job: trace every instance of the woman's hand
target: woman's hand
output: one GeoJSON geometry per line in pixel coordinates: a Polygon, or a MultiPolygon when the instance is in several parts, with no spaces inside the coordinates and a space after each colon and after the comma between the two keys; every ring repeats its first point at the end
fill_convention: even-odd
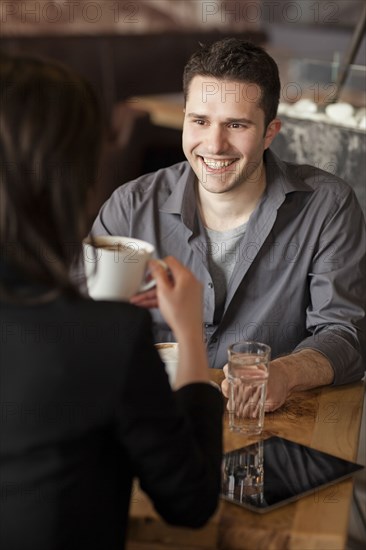
{"type": "Polygon", "coordinates": [[[185,334],[189,332],[197,334],[202,338],[203,309],[203,292],[202,285],[191,272],[172,256],[168,256],[163,260],[169,269],[164,268],[159,261],[153,260],[149,263],[149,268],[152,276],[156,281],[156,289],[155,289],[158,306],[165,320],[178,338],[182,332],[185,334]]]}
{"type": "Polygon", "coordinates": [[[207,355],[202,333],[203,315],[203,290],[201,284],[190,271],[174,258],[170,256],[163,259],[169,269],[164,269],[159,261],[150,261],[151,274],[156,280],[156,289],[158,304],[163,317],[174,333],[179,345],[179,360],[175,384],[176,389],[187,384],[197,382],[209,382],[209,377],[207,355]]]}

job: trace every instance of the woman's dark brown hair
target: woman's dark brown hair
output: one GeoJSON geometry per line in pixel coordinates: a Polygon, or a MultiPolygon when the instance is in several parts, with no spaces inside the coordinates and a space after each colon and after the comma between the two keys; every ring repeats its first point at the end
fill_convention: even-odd
{"type": "MultiPolygon", "coordinates": [[[[22,279],[39,284],[41,288],[59,292],[78,293],[69,276],[72,261],[80,254],[82,238],[87,230],[86,216],[88,191],[96,179],[102,131],[102,124],[99,106],[91,87],[81,77],[62,65],[44,60],[21,57],[0,56],[0,229],[1,265],[20,275],[22,279]]],[[[3,299],[14,297],[15,286],[8,283],[6,277],[1,277],[0,290],[3,299]]]]}

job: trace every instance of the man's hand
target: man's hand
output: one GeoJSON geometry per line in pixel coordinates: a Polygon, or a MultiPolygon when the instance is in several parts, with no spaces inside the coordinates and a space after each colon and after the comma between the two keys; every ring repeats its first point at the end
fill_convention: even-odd
{"type": "Polygon", "coordinates": [[[151,267],[153,265],[162,267],[167,273],[169,281],[173,283],[172,274],[167,263],[163,260],[154,260],[150,262],[150,276],[155,284],[151,289],[141,292],[136,294],[130,298],[130,303],[131,303],[137,306],[149,309],[150,308],[159,308],[158,291],[156,287],[156,281],[152,278],[151,267]]]}
{"type": "MultiPolygon", "coordinates": [[[[318,351],[310,349],[305,349],[286,356],[280,357],[270,362],[269,369],[269,374],[265,407],[266,412],[274,411],[282,406],[293,391],[301,391],[311,389],[317,387],[332,384],[334,377],[334,371],[328,359],[318,351]]],[[[228,372],[228,367],[226,364],[223,369],[225,375],[225,379],[222,383],[222,392],[227,398],[229,393],[228,372]]]]}
{"type": "MultiPolygon", "coordinates": [[[[283,405],[289,395],[287,387],[287,380],[283,373],[279,372],[277,377],[275,366],[272,369],[272,363],[270,364],[269,375],[267,385],[267,394],[265,404],[265,412],[270,412],[277,409],[283,405]]],[[[227,363],[223,368],[225,378],[220,386],[225,397],[229,398],[228,366],[227,363]]]]}
{"type": "Polygon", "coordinates": [[[157,308],[158,306],[157,291],[155,286],[153,289],[143,292],[137,294],[130,298],[130,303],[140,307],[149,308],[157,308]]]}
{"type": "Polygon", "coordinates": [[[275,410],[281,407],[285,402],[291,393],[289,389],[289,381],[284,371],[276,367],[276,361],[271,361],[269,368],[269,374],[267,386],[267,391],[265,405],[265,412],[270,412],[275,410]]]}

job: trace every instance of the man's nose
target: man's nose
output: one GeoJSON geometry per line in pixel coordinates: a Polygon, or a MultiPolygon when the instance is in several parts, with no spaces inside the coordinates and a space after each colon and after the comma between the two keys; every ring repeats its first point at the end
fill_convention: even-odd
{"type": "Polygon", "coordinates": [[[212,125],[208,130],[206,137],[205,143],[207,152],[214,155],[218,155],[223,153],[226,149],[227,140],[226,136],[225,129],[218,126],[212,125]]]}

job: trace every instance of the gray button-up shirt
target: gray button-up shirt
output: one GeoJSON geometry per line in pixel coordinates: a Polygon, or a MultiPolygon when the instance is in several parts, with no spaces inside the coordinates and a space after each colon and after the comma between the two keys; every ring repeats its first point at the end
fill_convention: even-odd
{"type": "MultiPolygon", "coordinates": [[[[265,151],[267,188],[248,223],[245,235],[236,248],[236,262],[228,288],[223,314],[219,323],[214,323],[214,288],[208,268],[207,256],[210,251],[199,222],[195,194],[195,175],[186,161],[141,177],[118,188],[102,208],[92,230],[95,235],[107,234],[129,236],[154,243],[157,258],[172,254],[194,272],[204,285],[204,319],[203,336],[207,341],[207,348],[211,368],[222,368],[227,361],[227,346],[240,339],[259,340],[271,346],[273,358],[306,348],[317,350],[328,358],[335,372],[334,384],[339,384],[359,380],[364,374],[365,334],[366,229],[363,215],[352,189],[336,176],[311,166],[301,166],[283,162],[270,151],[265,151]]],[[[153,310],[156,341],[168,341],[174,338],[158,310],[153,310]]]]}

